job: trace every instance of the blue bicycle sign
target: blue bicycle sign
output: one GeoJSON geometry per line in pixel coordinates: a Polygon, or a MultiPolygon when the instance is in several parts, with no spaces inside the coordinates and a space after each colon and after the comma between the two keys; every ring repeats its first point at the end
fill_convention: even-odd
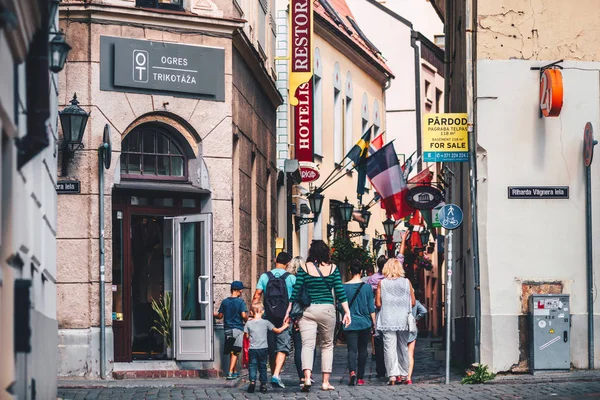
{"type": "Polygon", "coordinates": [[[443,228],[450,230],[456,229],[462,224],[463,220],[463,213],[460,207],[454,204],[447,204],[439,211],[438,216],[439,221],[443,228]]]}

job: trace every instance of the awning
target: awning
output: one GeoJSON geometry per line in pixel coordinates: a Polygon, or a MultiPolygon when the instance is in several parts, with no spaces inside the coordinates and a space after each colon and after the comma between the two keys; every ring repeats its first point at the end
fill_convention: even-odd
{"type": "Polygon", "coordinates": [[[197,195],[211,194],[211,191],[206,189],[195,187],[188,183],[170,183],[160,182],[138,181],[123,181],[120,183],[114,185],[115,189],[124,190],[151,191],[159,191],[168,192],[187,193],[197,195]]]}

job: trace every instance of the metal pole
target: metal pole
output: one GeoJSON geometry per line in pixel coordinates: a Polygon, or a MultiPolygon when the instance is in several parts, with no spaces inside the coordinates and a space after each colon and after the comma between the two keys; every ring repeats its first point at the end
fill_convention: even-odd
{"type": "Polygon", "coordinates": [[[101,379],[106,379],[106,353],[105,320],[105,262],[104,258],[105,254],[104,243],[104,160],[104,153],[106,144],[102,144],[98,149],[99,163],[98,171],[99,177],[99,232],[100,274],[99,300],[100,304],[100,373],[101,379]]]}
{"type": "Polygon", "coordinates": [[[468,122],[469,146],[470,188],[472,245],[475,311],[474,313],[475,323],[474,354],[475,362],[480,363],[481,310],[480,287],[480,271],[479,252],[478,229],[477,204],[477,143],[474,125],[474,94],[473,39],[473,0],[467,0],[465,11],[466,55],[466,93],[467,97],[466,106],[468,122]]]}
{"type": "Polygon", "coordinates": [[[285,176],[286,193],[287,209],[286,219],[287,233],[286,231],[287,250],[288,254],[293,255],[293,227],[292,223],[293,218],[292,213],[292,207],[293,203],[292,194],[292,190],[293,184],[290,173],[286,173],[285,176]]]}
{"type": "Polygon", "coordinates": [[[446,375],[445,384],[450,384],[450,349],[451,345],[450,341],[451,335],[451,301],[452,279],[453,250],[452,237],[452,230],[450,230],[447,237],[448,239],[448,252],[447,269],[446,292],[446,303],[445,305],[447,318],[446,319],[446,375]]]}
{"type": "MultiPolygon", "coordinates": [[[[421,112],[421,86],[420,71],[421,67],[420,52],[420,48],[417,44],[418,38],[418,32],[413,30],[411,33],[411,46],[414,50],[415,87],[415,104],[416,126],[416,136],[417,154],[422,154],[421,120],[422,117],[421,112]]],[[[419,158],[417,168],[420,172],[422,168],[422,158],[419,158]]]]}
{"type": "Polygon", "coordinates": [[[594,369],[594,326],[593,303],[593,255],[592,232],[592,198],[591,175],[591,166],[586,166],[586,256],[587,265],[586,265],[587,283],[588,322],[588,365],[589,369],[594,369]]]}

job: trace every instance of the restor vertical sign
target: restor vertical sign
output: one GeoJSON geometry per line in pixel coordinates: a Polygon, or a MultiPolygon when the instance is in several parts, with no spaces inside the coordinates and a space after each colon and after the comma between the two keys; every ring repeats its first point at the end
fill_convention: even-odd
{"type": "Polygon", "coordinates": [[[296,106],[299,100],[296,96],[298,87],[302,84],[309,82],[312,77],[313,70],[312,53],[313,13],[312,0],[291,0],[290,7],[290,34],[289,81],[290,104],[296,106]]]}
{"type": "Polygon", "coordinates": [[[300,85],[295,93],[299,103],[294,108],[294,126],[295,148],[295,158],[299,161],[313,161],[313,90],[312,79],[307,82],[300,85]]]}

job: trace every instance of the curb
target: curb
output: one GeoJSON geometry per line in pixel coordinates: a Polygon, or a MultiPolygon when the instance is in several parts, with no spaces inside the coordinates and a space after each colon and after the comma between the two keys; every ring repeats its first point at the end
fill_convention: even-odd
{"type": "Polygon", "coordinates": [[[484,383],[487,385],[526,384],[555,383],[580,382],[596,382],[600,381],[600,373],[595,375],[577,376],[558,376],[554,377],[550,376],[541,376],[539,375],[520,378],[515,377],[515,378],[496,379],[484,383]]]}

